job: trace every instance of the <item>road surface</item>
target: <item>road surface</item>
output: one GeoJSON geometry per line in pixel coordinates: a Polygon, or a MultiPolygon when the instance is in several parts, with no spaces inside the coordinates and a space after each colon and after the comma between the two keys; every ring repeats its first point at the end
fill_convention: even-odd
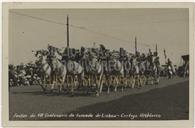
{"type": "Polygon", "coordinates": [[[59,94],[61,95],[55,93],[51,94],[44,94],[39,86],[34,86],[16,87],[10,88],[9,99],[10,120],[73,120],[77,119],[82,120],[116,120],[114,119],[126,120],[184,120],[188,119],[189,109],[189,82],[188,78],[179,78],[177,77],[173,79],[167,79],[163,78],[160,83],[160,84],[156,86],[148,85],[140,89],[126,89],[122,93],[119,89],[118,92],[112,92],[109,94],[104,93],[98,97],[93,96],[95,95],[87,95],[84,93],[78,93],[76,96],[72,97],[66,94],[59,94]]]}

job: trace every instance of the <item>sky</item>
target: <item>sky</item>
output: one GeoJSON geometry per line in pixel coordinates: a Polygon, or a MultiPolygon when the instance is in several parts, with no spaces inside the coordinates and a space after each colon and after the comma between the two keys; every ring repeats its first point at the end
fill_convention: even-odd
{"type": "Polygon", "coordinates": [[[165,64],[165,60],[163,50],[165,49],[168,57],[172,60],[174,64],[179,65],[181,64],[181,55],[189,54],[189,18],[188,9],[183,8],[167,9],[155,8],[149,9],[20,9],[10,10],[9,21],[9,63],[14,65],[22,63],[27,63],[36,59],[32,51],[33,50],[46,49],[48,44],[61,48],[66,46],[66,41],[67,37],[66,32],[66,21],[67,15],[69,15],[70,29],[70,47],[79,48],[82,46],[87,47],[92,47],[95,41],[97,45],[102,44],[106,46],[106,48],[118,50],[122,47],[129,52],[134,53],[134,43],[135,37],[137,37],[138,51],[140,52],[147,53],[149,48],[153,51],[155,50],[155,46],[157,43],[161,64],[165,64]]]}

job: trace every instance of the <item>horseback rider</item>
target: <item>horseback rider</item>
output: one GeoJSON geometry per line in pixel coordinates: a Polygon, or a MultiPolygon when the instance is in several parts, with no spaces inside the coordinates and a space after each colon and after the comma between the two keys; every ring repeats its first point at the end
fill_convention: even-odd
{"type": "Polygon", "coordinates": [[[169,79],[170,77],[171,79],[172,75],[177,75],[174,73],[176,73],[174,68],[173,65],[172,60],[171,62],[170,58],[168,58],[167,63],[167,69],[169,73],[169,79]]]}
{"type": "Polygon", "coordinates": [[[167,63],[168,66],[171,66],[172,65],[172,61],[168,58],[167,63]]]}
{"type": "Polygon", "coordinates": [[[68,48],[65,48],[62,55],[62,63],[65,64],[65,62],[67,62],[69,60],[69,53],[71,53],[69,52],[68,48]],[[69,52],[69,53],[68,53],[69,52]]]}
{"type": "Polygon", "coordinates": [[[149,49],[149,51],[147,59],[148,60],[150,65],[149,64],[149,68],[151,71],[154,65],[153,62],[154,61],[154,57],[151,51],[151,49],[149,49]]]}
{"type": "Polygon", "coordinates": [[[51,58],[55,57],[55,47],[52,46],[48,44],[48,56],[46,57],[51,58]]]}
{"type": "Polygon", "coordinates": [[[152,53],[150,48],[149,51],[148,56],[152,56],[152,53]]]}
{"type": "Polygon", "coordinates": [[[51,67],[52,74],[54,72],[54,68],[52,62],[52,61],[55,57],[55,53],[56,51],[55,47],[52,46],[48,44],[48,50],[47,59],[48,63],[51,67]]]}
{"type": "Polygon", "coordinates": [[[160,73],[159,69],[160,71],[160,62],[158,54],[158,52],[154,52],[154,61],[153,62],[157,69],[157,73],[159,74],[160,73]]]}

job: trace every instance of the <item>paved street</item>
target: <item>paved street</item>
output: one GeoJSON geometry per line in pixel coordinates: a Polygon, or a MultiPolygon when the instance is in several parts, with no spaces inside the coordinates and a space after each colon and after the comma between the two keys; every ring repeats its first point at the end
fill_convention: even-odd
{"type": "Polygon", "coordinates": [[[73,119],[126,119],[142,120],[146,119],[150,120],[151,119],[188,119],[189,89],[189,82],[188,78],[179,78],[177,77],[173,79],[168,79],[162,78],[160,84],[156,86],[148,85],[140,89],[126,89],[122,93],[120,89],[118,92],[112,92],[107,95],[105,91],[101,96],[97,97],[93,95],[87,95],[84,93],[79,92],[76,96],[72,97],[66,94],[57,95],[56,93],[52,94],[44,94],[39,86],[19,87],[14,87],[10,89],[9,101],[10,105],[10,120],[25,120],[54,119],[58,120],[73,119]],[[120,115],[118,117],[112,118],[107,118],[105,114],[100,118],[87,118],[81,117],[77,118],[55,117],[40,118],[38,117],[30,118],[31,113],[36,115],[41,113],[48,114],[52,115],[72,113],[85,114],[91,114],[93,115],[99,113],[120,115]],[[127,117],[121,116],[120,113],[128,114],[132,114],[139,115],[139,117],[133,118],[131,116],[127,117]],[[160,116],[162,117],[143,118],[148,114],[153,113],[152,117],[153,116],[160,116]],[[140,117],[140,113],[144,114],[140,117]]]}

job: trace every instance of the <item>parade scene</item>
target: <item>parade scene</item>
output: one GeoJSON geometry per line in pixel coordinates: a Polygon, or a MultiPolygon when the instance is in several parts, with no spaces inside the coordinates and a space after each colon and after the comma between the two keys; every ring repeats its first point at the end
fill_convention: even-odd
{"type": "MultiPolygon", "coordinates": [[[[53,46],[48,45],[48,48],[44,50],[32,51],[32,55],[33,53],[37,59],[35,63],[22,64],[17,66],[9,65],[9,86],[23,86],[40,85],[44,92],[51,92],[55,90],[59,92],[67,91],[73,94],[75,89],[85,87],[89,90],[95,89],[98,96],[102,91],[103,88],[107,88],[107,92],[109,94],[110,88],[114,88],[114,91],[117,91],[117,87],[122,89],[127,88],[140,88],[146,85],[151,85],[158,86],[160,81],[160,77],[164,77],[170,79],[177,76],[182,77],[188,77],[189,69],[189,60],[186,60],[184,64],[177,69],[168,57],[164,69],[160,63],[158,54],[157,50],[153,52],[149,49],[148,53],[141,53],[137,51],[133,54],[128,52],[121,48],[117,51],[111,51],[101,44],[98,48],[87,48],[81,47],[81,49],[73,49],[69,48],[63,49],[57,48],[53,46]]],[[[166,52],[165,55],[166,58],[166,52]]]]}
{"type": "MultiPolygon", "coordinates": [[[[67,15],[65,24],[66,32],[65,36],[67,40],[63,42],[63,48],[54,43],[45,42],[44,47],[34,49],[32,48],[30,52],[32,59],[18,64],[9,64],[8,74],[8,78],[10,101],[10,119],[13,120],[116,120],[120,119],[125,120],[139,120],[184,119],[188,118],[188,109],[189,69],[189,53],[179,54],[180,64],[176,63],[173,56],[174,51],[167,46],[167,48],[161,47],[161,44],[155,43],[140,48],[143,43],[139,41],[139,36],[134,36],[131,45],[125,45],[112,49],[112,44],[107,44],[94,40],[87,46],[82,44],[77,47],[71,46],[76,44],[71,40],[78,37],[69,31],[75,27],[78,29],[89,31],[86,28],[72,25],[69,15],[67,15]],[[33,118],[28,115],[33,114],[37,116],[33,118]],[[169,110],[167,105],[171,106],[169,110]],[[168,110],[168,114],[164,113],[168,110]],[[151,116],[150,118],[145,116],[151,116]]],[[[13,14],[45,22],[50,22],[56,24],[60,23],[28,15],[17,13],[13,14]]],[[[26,33],[22,31],[22,36],[26,33]]],[[[120,43],[120,38],[117,42],[120,43]]],[[[103,35],[101,32],[99,35],[103,35]]]]}

